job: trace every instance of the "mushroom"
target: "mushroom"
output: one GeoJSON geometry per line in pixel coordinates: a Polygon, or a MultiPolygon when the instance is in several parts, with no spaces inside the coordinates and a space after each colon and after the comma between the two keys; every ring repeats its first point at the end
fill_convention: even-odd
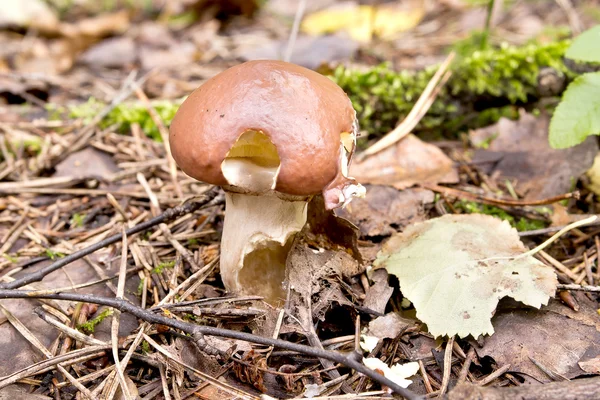
{"type": "Polygon", "coordinates": [[[307,221],[307,202],[315,195],[322,192],[327,210],[346,205],[354,196],[364,196],[365,188],[348,176],[348,166],[355,148],[357,131],[356,114],[348,97],[333,81],[314,71],[286,62],[261,60],[247,62],[228,69],[205,82],[184,101],[173,119],[169,139],[173,157],[183,171],[194,179],[222,187],[226,195],[226,210],[221,243],[220,273],[226,289],[232,293],[260,295],[273,305],[285,298],[284,286],[286,261],[293,239],[307,221]]]}

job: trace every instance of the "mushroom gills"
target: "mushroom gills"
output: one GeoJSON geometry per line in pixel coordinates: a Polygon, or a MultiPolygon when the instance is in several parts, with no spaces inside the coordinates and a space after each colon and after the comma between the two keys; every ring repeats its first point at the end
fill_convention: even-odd
{"type": "Polygon", "coordinates": [[[260,193],[269,191],[274,189],[275,187],[280,167],[280,160],[275,146],[265,134],[259,131],[250,130],[243,133],[232,147],[221,165],[221,169],[224,176],[230,185],[238,187],[253,193],[260,193]]]}

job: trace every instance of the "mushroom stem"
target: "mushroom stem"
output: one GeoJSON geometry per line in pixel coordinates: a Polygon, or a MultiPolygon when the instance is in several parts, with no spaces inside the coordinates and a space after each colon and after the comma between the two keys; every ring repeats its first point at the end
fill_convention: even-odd
{"type": "Polygon", "coordinates": [[[292,245],[294,235],[302,229],[307,219],[307,201],[288,201],[272,195],[256,196],[238,193],[226,192],[226,211],[221,246],[221,257],[220,266],[222,279],[227,290],[234,293],[260,295],[269,303],[274,305],[285,300],[284,282],[287,256],[292,245]]]}

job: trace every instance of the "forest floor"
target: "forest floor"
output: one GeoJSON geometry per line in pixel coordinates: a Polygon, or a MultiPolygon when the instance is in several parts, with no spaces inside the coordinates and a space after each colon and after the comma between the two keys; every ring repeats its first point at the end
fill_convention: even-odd
{"type": "MultiPolygon", "coordinates": [[[[513,118],[498,118],[487,125],[465,123],[448,135],[448,126],[419,127],[379,152],[367,154],[386,132],[378,106],[386,90],[368,92],[360,114],[366,121],[360,149],[349,173],[366,186],[367,195],[333,214],[313,213],[311,230],[302,231],[295,249],[296,271],[287,281],[292,291],[284,305],[270,305],[257,296],[228,294],[219,275],[220,237],[226,213],[222,191],[185,176],[168,153],[168,126],[182,99],[208,79],[230,67],[251,59],[284,59],[320,71],[369,71],[386,61],[389,70],[409,73],[439,66],[453,49],[459,58],[476,53],[482,39],[488,48],[554,43],[576,36],[600,21],[600,1],[568,0],[494,1],[458,0],[414,0],[399,2],[355,2],[279,0],[260,1],[22,0],[0,4],[0,327],[0,393],[15,399],[153,399],[297,397],[377,399],[399,391],[369,373],[367,359],[377,358],[390,367],[398,365],[397,376],[381,367],[374,369],[398,385],[409,378],[407,398],[600,398],[600,319],[598,315],[600,227],[596,222],[570,230],[530,257],[529,272],[542,274],[530,290],[526,278],[476,298],[481,281],[471,282],[461,301],[490,307],[467,328],[445,315],[444,297],[431,295],[427,310],[410,290],[405,270],[393,265],[373,270],[384,257],[399,251],[392,244],[451,217],[485,214],[481,236],[471,242],[490,249],[474,251],[480,258],[520,254],[537,246],[568,225],[599,213],[596,136],[568,150],[553,150],[548,143],[548,124],[561,92],[509,103],[513,118]],[[298,16],[304,21],[296,38],[293,25],[298,16]],[[377,110],[366,117],[366,106],[377,110]]],[[[417,271],[458,256],[433,245],[417,271]]],[[[475,105],[469,112],[490,101],[466,90],[459,96],[475,105]]],[[[437,277],[438,293],[461,284],[450,277],[437,277]]],[[[406,113],[385,115],[401,123],[406,113]]]]}

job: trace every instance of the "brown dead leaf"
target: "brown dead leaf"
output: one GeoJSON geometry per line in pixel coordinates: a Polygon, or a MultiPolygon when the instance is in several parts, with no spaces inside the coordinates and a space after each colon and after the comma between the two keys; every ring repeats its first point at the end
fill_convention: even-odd
{"type": "Polygon", "coordinates": [[[419,335],[410,339],[410,345],[408,348],[408,356],[410,360],[419,360],[431,358],[432,352],[437,346],[436,341],[428,335],[428,336],[423,335],[419,335]]]}
{"type": "Polygon", "coordinates": [[[233,371],[238,379],[242,382],[250,384],[263,393],[267,392],[267,389],[264,385],[264,370],[269,369],[264,355],[258,354],[252,350],[245,354],[242,360],[245,364],[237,363],[233,363],[233,371]]]}
{"type": "Polygon", "coordinates": [[[18,384],[14,384],[0,389],[0,400],[50,400],[53,398],[48,396],[32,393],[30,393],[28,389],[22,386],[16,385],[18,384]]]}
{"type": "MultiPolygon", "coordinates": [[[[290,62],[312,69],[317,69],[320,65],[333,62],[337,62],[350,59],[359,47],[358,43],[345,35],[339,34],[334,35],[318,36],[300,35],[296,40],[291,57],[290,62]]],[[[288,46],[288,39],[284,40],[275,40],[262,43],[256,47],[245,50],[241,55],[242,59],[247,60],[270,59],[282,59],[288,46]]]]}
{"type": "MultiPolygon", "coordinates": [[[[39,361],[39,353],[31,347],[30,343],[21,336],[9,323],[0,324],[0,359],[12,361],[8,363],[0,363],[0,376],[6,376],[20,369],[39,361]]],[[[38,300],[19,299],[1,300],[2,305],[15,315],[45,346],[49,348],[58,335],[58,330],[53,328],[33,313],[33,309],[41,304],[38,300]]],[[[98,275],[84,260],[80,259],[47,276],[39,283],[33,284],[34,288],[46,289],[51,288],[55,289],[92,281],[98,279],[98,275]]],[[[121,317],[119,335],[123,337],[131,333],[138,326],[137,317],[124,313],[121,317]]],[[[105,318],[95,329],[94,338],[104,341],[110,341],[110,332],[111,318],[105,318]]],[[[86,293],[102,296],[114,296],[113,292],[108,289],[106,285],[97,285],[86,288],[82,288],[77,291],[82,294],[86,293]]],[[[127,279],[126,293],[135,293],[139,280],[137,276],[127,279]]],[[[104,268],[107,275],[115,274],[119,267],[118,259],[104,268]]],[[[110,252],[105,249],[89,257],[98,264],[110,252]]],[[[29,273],[47,265],[51,262],[47,260],[23,271],[29,273]]],[[[128,300],[139,303],[135,296],[128,296],[128,300]]],[[[70,303],[59,302],[65,311],[70,303]]],[[[22,272],[14,277],[23,276],[22,272]]],[[[96,314],[102,311],[102,307],[96,314]]]]}
{"type": "Polygon", "coordinates": [[[311,248],[304,242],[298,241],[289,253],[287,264],[287,280],[290,288],[305,298],[315,295],[328,288],[334,287],[338,289],[339,296],[328,293],[330,298],[334,298],[339,302],[347,303],[347,301],[336,283],[334,278],[339,277],[341,278],[345,271],[359,271],[358,262],[346,253],[339,251],[334,251],[322,249],[317,250],[311,248]]]}
{"type": "Polygon", "coordinates": [[[76,179],[93,177],[98,178],[104,178],[108,177],[119,170],[112,157],[105,153],[92,147],[87,147],[85,149],[69,155],[55,167],[54,177],[72,177],[76,179]]]}
{"type": "Polygon", "coordinates": [[[371,279],[375,282],[367,291],[366,296],[363,302],[363,307],[367,308],[383,315],[384,313],[388,302],[393,292],[393,288],[388,283],[388,272],[384,269],[374,270],[371,279]]]}
{"type": "Polygon", "coordinates": [[[129,27],[129,14],[125,11],[118,11],[80,20],[74,23],[59,23],[53,32],[45,32],[59,38],[49,40],[37,37],[32,39],[30,44],[25,48],[21,48],[15,51],[13,62],[14,67],[17,71],[25,73],[42,73],[46,75],[55,75],[69,70],[73,65],[75,60],[79,54],[104,37],[125,32],[129,27]]]}
{"type": "Polygon", "coordinates": [[[357,245],[358,239],[358,229],[345,219],[335,216],[332,211],[325,210],[322,197],[318,196],[310,202],[308,210],[308,218],[306,226],[296,239],[294,245],[290,251],[286,264],[286,279],[290,292],[290,309],[296,307],[298,312],[306,313],[306,304],[312,303],[311,309],[312,315],[299,319],[304,320],[318,319],[324,320],[326,312],[331,308],[333,303],[344,305],[351,305],[340,286],[340,280],[361,273],[364,269],[357,245]]]}
{"type": "Polygon", "coordinates": [[[196,46],[190,42],[180,42],[166,49],[157,49],[150,47],[142,47],[139,51],[139,56],[141,65],[144,70],[149,70],[155,68],[170,68],[192,63],[196,54],[196,46]]]}
{"type": "Polygon", "coordinates": [[[580,361],[578,364],[580,368],[584,371],[588,373],[595,374],[600,374],[600,356],[595,358],[584,361],[580,361]]]}
{"type": "Polygon", "coordinates": [[[512,371],[524,374],[524,378],[531,377],[537,381],[548,382],[552,380],[531,361],[530,357],[554,373],[570,379],[585,374],[578,364],[600,356],[600,333],[595,327],[553,312],[542,310],[520,308],[500,309],[495,316],[493,322],[495,329],[495,334],[486,339],[483,347],[477,351],[480,356],[491,356],[499,365],[510,364],[512,371]]]}
{"type": "MultiPolygon", "coordinates": [[[[179,338],[176,339],[176,341],[180,350],[181,361],[188,365],[201,371],[211,376],[218,376],[222,371],[222,366],[216,357],[206,354],[206,352],[200,350],[192,341],[179,338]]],[[[197,374],[189,374],[188,377],[194,382],[201,379],[197,374]]],[[[209,336],[205,336],[206,341],[213,338],[209,336]]],[[[229,345],[228,349],[234,343],[228,341],[229,345]]],[[[213,342],[208,344],[210,345],[216,344],[213,342]]],[[[226,347],[224,342],[223,348],[226,347]]]]}
{"type": "Polygon", "coordinates": [[[590,300],[585,293],[574,291],[572,294],[579,306],[579,312],[575,311],[570,308],[565,306],[560,301],[551,301],[545,308],[545,310],[550,311],[574,320],[587,326],[595,327],[598,332],[600,332],[600,318],[598,315],[597,310],[598,306],[596,300],[590,300]]]}
{"type": "Polygon", "coordinates": [[[380,185],[366,185],[366,198],[356,198],[344,208],[336,211],[337,215],[347,219],[359,227],[362,236],[370,237],[379,236],[388,236],[415,222],[421,222],[425,215],[424,205],[432,203],[434,199],[434,193],[428,190],[415,188],[399,191],[393,187],[380,185]]]}
{"type": "Polygon", "coordinates": [[[409,135],[396,144],[359,162],[353,163],[350,167],[350,175],[363,184],[387,185],[400,189],[404,189],[419,183],[456,183],[458,179],[458,173],[453,167],[453,162],[437,147],[422,141],[414,135],[409,135]]]}
{"type": "MultiPolygon", "coordinates": [[[[321,195],[313,197],[308,206],[307,217],[307,222],[302,232],[302,235],[306,242],[314,247],[345,252],[355,259],[360,264],[362,264],[362,257],[358,247],[359,230],[354,224],[342,217],[337,216],[333,211],[325,209],[323,197],[321,195]]],[[[343,276],[351,276],[361,272],[352,270],[344,272],[343,276]]]]}
{"type": "Polygon", "coordinates": [[[368,335],[376,337],[380,339],[387,338],[394,339],[401,333],[409,327],[418,323],[418,321],[405,318],[395,312],[391,312],[381,317],[375,319],[369,323],[368,335]]]}
{"type": "Polygon", "coordinates": [[[122,68],[134,63],[137,58],[137,48],[132,38],[125,36],[106,39],[93,46],[88,49],[81,55],[80,60],[92,67],[122,68]]]}
{"type": "Polygon", "coordinates": [[[516,121],[503,118],[494,125],[470,132],[470,141],[476,146],[492,139],[488,149],[477,149],[473,161],[479,164],[484,172],[491,174],[500,174],[501,179],[516,180],[516,190],[525,194],[525,198],[533,200],[551,197],[570,191],[572,186],[572,180],[577,179],[592,166],[594,158],[598,152],[598,145],[595,137],[589,137],[584,143],[568,149],[556,150],[550,147],[548,141],[548,134],[549,116],[545,113],[538,117],[522,112],[520,119],[516,121]]]}
{"type": "Polygon", "coordinates": [[[124,33],[129,27],[130,19],[129,12],[125,10],[101,14],[93,17],[81,19],[75,23],[61,23],[59,27],[58,33],[65,37],[74,38],[79,38],[83,36],[99,38],[114,34],[124,33]]]}
{"type": "Polygon", "coordinates": [[[124,379],[130,396],[126,396],[122,389],[121,385],[119,385],[115,394],[114,399],[117,400],[127,400],[131,398],[138,398],[139,394],[137,386],[133,380],[127,375],[124,375],[124,379]]]}

